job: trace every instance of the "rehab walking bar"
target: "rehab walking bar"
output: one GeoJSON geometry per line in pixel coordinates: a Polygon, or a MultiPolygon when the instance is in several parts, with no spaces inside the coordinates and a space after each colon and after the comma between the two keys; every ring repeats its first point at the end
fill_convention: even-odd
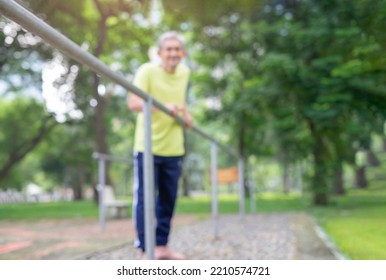
{"type": "Polygon", "coordinates": [[[217,146],[215,142],[211,142],[211,174],[212,196],[212,217],[214,228],[214,238],[218,239],[219,235],[218,206],[218,200],[217,179],[217,146]]]}
{"type": "Polygon", "coordinates": [[[245,216],[245,199],[244,180],[244,161],[242,157],[240,157],[238,163],[238,177],[239,183],[238,181],[239,189],[239,209],[241,218],[244,218],[245,216]]]}
{"type": "MultiPolygon", "coordinates": [[[[127,81],[123,74],[113,71],[105,64],[91,54],[86,51],[62,34],[14,1],[8,0],[0,0],[0,13],[11,20],[17,23],[27,30],[40,37],[47,43],[69,57],[86,66],[94,72],[109,79],[114,82],[120,85],[130,92],[134,93],[141,98],[147,103],[150,98],[148,94],[127,81]]],[[[193,125],[192,130],[208,140],[215,143],[226,152],[238,158],[238,154],[232,149],[220,143],[208,134],[197,127],[193,125]]],[[[156,99],[152,99],[149,103],[165,113],[175,118],[183,127],[187,124],[184,119],[179,116],[173,116],[170,110],[156,99]]],[[[151,209],[154,209],[154,205],[149,201],[145,201],[145,208],[149,215],[145,215],[145,225],[154,229],[154,224],[150,218],[151,209]]],[[[146,178],[147,182],[144,189],[149,188],[146,192],[151,196],[150,192],[154,192],[153,174],[149,175],[149,172],[146,172],[145,176],[152,176],[146,178]]],[[[152,156],[146,156],[147,152],[151,154],[151,142],[149,139],[150,145],[150,150],[148,144],[148,149],[144,154],[145,159],[144,164],[152,167],[152,156]]],[[[243,216],[245,211],[244,204],[243,188],[240,184],[240,212],[243,216]]],[[[152,238],[151,244],[146,244],[146,250],[153,250],[154,238],[150,236],[144,238],[148,241],[152,238]]],[[[243,165],[243,159],[239,158],[239,167],[243,165]]],[[[105,186],[101,175],[100,179],[102,183],[101,187],[105,186]]],[[[153,254],[148,254],[150,260],[153,254]]],[[[144,122],[145,130],[148,125],[144,122]]],[[[149,133],[145,132],[147,136],[149,138],[149,133]]],[[[99,167],[102,175],[102,167],[99,167]]],[[[243,181],[239,181],[239,184],[243,183],[243,181]]],[[[104,159],[101,164],[104,165],[104,159]]],[[[103,189],[100,191],[103,193],[103,189]]]]}
{"type": "Polygon", "coordinates": [[[104,190],[106,181],[105,172],[105,159],[101,158],[99,158],[98,163],[98,177],[99,183],[97,187],[98,194],[99,214],[99,220],[100,230],[104,232],[105,226],[105,215],[104,194],[104,190]]]}
{"type": "Polygon", "coordinates": [[[154,218],[155,209],[154,186],[154,179],[152,145],[151,113],[152,109],[152,99],[148,98],[143,104],[144,122],[145,129],[144,130],[144,187],[144,199],[145,203],[144,207],[145,237],[145,249],[148,259],[153,260],[154,258],[155,235],[154,218]]]}

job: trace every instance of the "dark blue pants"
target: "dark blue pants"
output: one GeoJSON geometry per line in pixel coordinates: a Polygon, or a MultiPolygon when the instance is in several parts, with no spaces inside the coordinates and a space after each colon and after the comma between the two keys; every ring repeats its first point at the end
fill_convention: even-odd
{"type": "MultiPolygon", "coordinates": [[[[155,201],[155,213],[157,221],[156,228],[156,246],[163,246],[167,244],[170,231],[170,226],[176,202],[178,187],[178,182],[181,172],[181,168],[182,156],[177,156],[167,157],[154,155],[154,173],[156,200],[155,201]]],[[[135,245],[143,251],[145,251],[144,207],[144,190],[143,167],[143,153],[134,153],[134,177],[133,208],[134,218],[133,216],[137,232],[137,241],[135,245]]]]}

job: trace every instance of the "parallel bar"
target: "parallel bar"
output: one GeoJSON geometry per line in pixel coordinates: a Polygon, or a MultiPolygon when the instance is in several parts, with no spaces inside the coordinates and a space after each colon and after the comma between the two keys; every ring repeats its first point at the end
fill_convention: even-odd
{"type": "Polygon", "coordinates": [[[104,198],[105,178],[105,160],[103,159],[99,159],[98,164],[98,184],[97,188],[98,194],[99,214],[99,219],[100,231],[104,231],[105,227],[105,213],[104,198]]]}
{"type": "MultiPolygon", "coordinates": [[[[112,71],[108,66],[91,54],[84,50],[72,41],[17,3],[9,0],[0,0],[0,13],[19,24],[24,28],[37,35],[43,39],[46,42],[69,57],[88,67],[94,72],[99,74],[122,86],[127,90],[146,100],[151,97],[147,93],[136,87],[126,80],[125,76],[121,73],[112,71]]],[[[208,140],[215,142],[226,152],[237,157],[237,152],[221,144],[207,133],[195,126],[191,129],[208,140]]],[[[165,113],[173,117],[182,125],[186,125],[187,124],[184,119],[179,116],[174,117],[169,109],[157,100],[153,99],[153,105],[165,113]]]]}
{"type": "Polygon", "coordinates": [[[144,149],[144,209],[145,218],[144,216],[145,228],[145,249],[148,260],[154,260],[155,233],[155,229],[154,218],[155,213],[154,182],[154,168],[153,164],[152,143],[151,115],[152,105],[152,99],[150,98],[143,103],[144,125],[144,139],[145,144],[144,149]]]}
{"type": "Polygon", "coordinates": [[[238,163],[238,176],[239,194],[239,209],[241,217],[244,218],[245,214],[245,199],[244,180],[244,159],[240,157],[238,163]]]}
{"type": "Polygon", "coordinates": [[[214,228],[214,237],[217,238],[219,237],[219,231],[218,210],[218,200],[217,179],[217,145],[214,141],[211,144],[211,174],[212,196],[212,216],[214,228]]]}

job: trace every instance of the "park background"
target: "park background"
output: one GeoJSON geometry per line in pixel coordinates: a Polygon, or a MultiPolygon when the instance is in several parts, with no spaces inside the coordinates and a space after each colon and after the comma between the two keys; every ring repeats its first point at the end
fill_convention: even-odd
{"type": "MultiPolygon", "coordinates": [[[[187,39],[188,56],[184,62],[193,70],[188,97],[188,103],[196,124],[221,142],[234,148],[248,161],[246,174],[252,174],[256,193],[257,212],[288,211],[305,211],[314,216],[340,250],[351,259],[386,259],[386,195],[385,176],[386,146],[385,127],[386,105],[385,69],[386,61],[385,46],[386,0],[336,1],[299,1],[295,0],[259,1],[244,0],[238,1],[114,0],[54,1],[32,0],[19,2],[116,71],[120,71],[131,81],[138,66],[154,57],[155,40],[162,32],[172,29],[180,31],[187,39]]],[[[135,114],[127,110],[127,92],[53,49],[37,37],[1,16],[0,32],[0,219],[5,221],[51,219],[78,217],[97,217],[97,163],[91,156],[93,152],[116,155],[131,160],[135,114]]],[[[204,219],[210,215],[209,151],[211,144],[186,131],[186,154],[177,214],[195,214],[204,219]]],[[[117,199],[130,200],[132,189],[132,165],[113,163],[106,167],[107,184],[113,186],[117,199]]],[[[230,184],[221,186],[220,213],[237,213],[238,207],[236,186],[230,184]]],[[[218,164],[223,168],[235,166],[235,159],[221,152],[218,164]]],[[[251,183],[246,181],[246,196],[251,183]]]]}

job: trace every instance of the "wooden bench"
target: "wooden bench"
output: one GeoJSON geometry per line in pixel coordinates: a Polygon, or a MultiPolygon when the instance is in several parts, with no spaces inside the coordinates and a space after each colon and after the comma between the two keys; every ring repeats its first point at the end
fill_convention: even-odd
{"type": "Polygon", "coordinates": [[[113,188],[110,186],[106,185],[104,189],[104,202],[106,217],[109,218],[124,218],[128,216],[128,208],[131,204],[127,201],[117,201],[114,194],[113,188]]]}

